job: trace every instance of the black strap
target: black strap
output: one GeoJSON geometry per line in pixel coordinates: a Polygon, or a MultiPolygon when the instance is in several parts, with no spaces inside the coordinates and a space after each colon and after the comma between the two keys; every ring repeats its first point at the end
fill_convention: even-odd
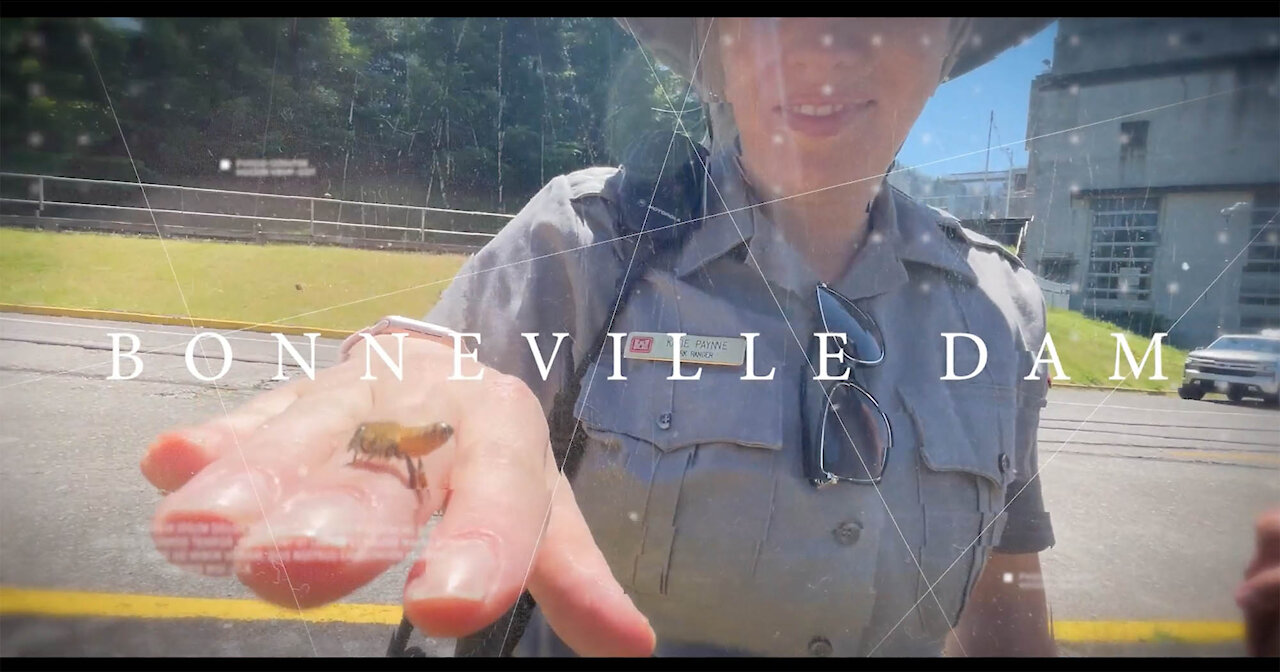
{"type": "MultiPolygon", "coordinates": [[[[701,223],[705,196],[705,169],[708,159],[706,150],[686,136],[660,130],[643,136],[629,148],[622,166],[618,208],[619,247],[624,259],[630,260],[630,270],[617,284],[618,305],[607,322],[588,344],[587,355],[576,367],[571,379],[555,396],[548,420],[553,454],[572,484],[582,457],[586,436],[574,411],[583,380],[606,345],[616,316],[622,312],[635,284],[655,262],[658,257],[674,255],[690,232],[701,223]]],[[[474,634],[457,640],[455,657],[511,657],[537,604],[526,590],[512,608],[491,625],[474,634]]]]}
{"type": "Polygon", "coordinates": [[[659,256],[674,256],[692,229],[701,224],[704,198],[706,150],[683,135],[657,131],[644,136],[629,149],[623,168],[619,194],[620,202],[618,228],[623,242],[624,259],[630,259],[630,272],[620,279],[617,288],[618,304],[607,322],[594,337],[583,361],[579,363],[568,383],[554,398],[549,424],[553,453],[571,483],[581,457],[584,434],[574,413],[582,382],[596,359],[605,347],[616,316],[622,313],[636,283],[659,256]]]}

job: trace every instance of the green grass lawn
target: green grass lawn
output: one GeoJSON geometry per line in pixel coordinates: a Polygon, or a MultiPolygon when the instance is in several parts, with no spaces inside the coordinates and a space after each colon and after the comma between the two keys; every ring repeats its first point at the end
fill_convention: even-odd
{"type": "MultiPolygon", "coordinates": [[[[1135,360],[1140,364],[1151,340],[1129,332],[1112,324],[1090,319],[1079,313],[1065,310],[1051,309],[1048,316],[1048,328],[1064,372],[1071,380],[1060,382],[1113,387],[1120,381],[1107,380],[1115,373],[1117,344],[1111,333],[1124,333],[1135,360]]],[[[1180,383],[1187,352],[1162,344],[1162,373],[1169,381],[1147,380],[1154,375],[1154,353],[1140,373],[1142,379],[1134,380],[1124,354],[1120,353],[1120,375],[1130,377],[1121,385],[1122,389],[1175,390],[1180,383]]]]}
{"type": "MultiPolygon", "coordinates": [[[[385,314],[425,315],[463,263],[464,256],[375,251],[300,245],[258,245],[199,241],[159,239],[87,233],[55,233],[0,228],[0,302],[6,303],[125,311],[349,330],[364,327],[385,314]]],[[[1123,329],[1067,311],[1051,310],[1048,325],[1069,383],[1112,386],[1116,347],[1112,333],[1123,329]]],[[[1122,387],[1155,390],[1174,389],[1180,379],[1186,353],[1165,345],[1162,371],[1169,381],[1150,381],[1154,362],[1148,362],[1142,380],[1127,380],[1122,387]]],[[[1130,333],[1127,341],[1139,361],[1150,341],[1130,333]]],[[[1130,372],[1122,357],[1122,376],[1130,372]]]]}
{"type": "Polygon", "coordinates": [[[53,233],[0,228],[0,302],[22,304],[125,311],[352,330],[360,328],[389,313],[421,318],[433,306],[465,260],[463,256],[362,250],[304,245],[260,245],[182,240],[147,238],[88,233],[53,233]]]}

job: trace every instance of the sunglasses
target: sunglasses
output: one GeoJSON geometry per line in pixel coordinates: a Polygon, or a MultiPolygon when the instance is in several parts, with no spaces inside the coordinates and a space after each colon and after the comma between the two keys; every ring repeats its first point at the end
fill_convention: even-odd
{"type": "MultiPolygon", "coordinates": [[[[818,312],[825,332],[845,335],[846,339],[841,348],[842,361],[850,367],[849,378],[825,387],[820,419],[804,423],[809,432],[804,449],[806,477],[818,488],[840,482],[875,484],[881,480],[892,443],[891,427],[887,417],[874,397],[854,380],[857,368],[878,366],[884,359],[884,341],[878,325],[866,312],[825,284],[819,284],[816,289],[818,312]]],[[[817,404],[805,404],[806,414],[817,404]]],[[[806,380],[805,389],[812,387],[806,380]]]]}

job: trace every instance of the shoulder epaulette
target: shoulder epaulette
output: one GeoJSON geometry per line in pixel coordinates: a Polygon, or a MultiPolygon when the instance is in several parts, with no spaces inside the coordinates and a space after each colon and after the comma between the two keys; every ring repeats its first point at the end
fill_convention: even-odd
{"type": "Polygon", "coordinates": [[[1024,262],[1015,253],[1011,251],[1004,245],[995,240],[970,229],[961,226],[957,226],[961,233],[966,239],[970,245],[978,248],[996,252],[1002,256],[1017,268],[1021,268],[1025,266],[1024,262]]]}
{"type": "Polygon", "coordinates": [[[609,179],[619,172],[618,167],[601,166],[599,167],[591,167],[570,172],[564,176],[570,190],[570,198],[574,200],[603,194],[609,179]]]}
{"type": "Polygon", "coordinates": [[[1016,267],[1021,268],[1025,266],[1022,260],[1002,244],[993,239],[961,225],[959,219],[943,210],[932,206],[927,206],[937,215],[936,222],[948,237],[954,240],[960,240],[973,247],[997,253],[1016,267]]]}

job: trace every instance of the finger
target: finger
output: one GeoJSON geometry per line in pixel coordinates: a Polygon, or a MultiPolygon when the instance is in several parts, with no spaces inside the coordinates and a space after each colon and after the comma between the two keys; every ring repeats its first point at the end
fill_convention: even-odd
{"type": "Polygon", "coordinates": [[[459,385],[455,388],[465,408],[456,422],[449,482],[441,485],[450,489],[449,504],[405,586],[405,613],[416,626],[435,636],[456,637],[471,633],[491,623],[515,603],[529,569],[536,542],[543,529],[550,501],[544,469],[550,457],[546,419],[538,401],[520,380],[486,370],[484,385],[459,385]]]}
{"type": "Polygon", "coordinates": [[[1256,551],[1252,563],[1246,571],[1246,579],[1265,568],[1280,565],[1280,507],[1266,512],[1257,518],[1255,523],[1256,551]]]}
{"type": "Polygon", "coordinates": [[[1238,606],[1243,610],[1249,613],[1268,613],[1274,611],[1280,611],[1280,564],[1260,571],[1240,585],[1235,595],[1238,606]]]}
{"type": "Polygon", "coordinates": [[[1243,611],[1246,629],[1246,643],[1249,655],[1273,657],[1280,654],[1280,566],[1273,566],[1257,573],[1241,585],[1236,594],[1237,603],[1243,611]]]}
{"type": "Polygon", "coordinates": [[[153,519],[152,534],[158,548],[168,553],[171,561],[195,570],[189,562],[179,562],[174,554],[184,550],[199,553],[202,573],[225,576],[231,569],[230,551],[245,530],[299,490],[299,485],[314,468],[333,458],[371,408],[371,395],[368,385],[357,380],[299,397],[289,408],[260,426],[251,437],[231,453],[218,458],[161,502],[153,519]]]}
{"type": "Polygon", "coordinates": [[[297,399],[303,386],[301,381],[259,395],[244,405],[225,415],[200,424],[172,429],[158,436],[147,449],[140,464],[144,476],[156,487],[165,492],[172,492],[239,442],[245,441],[265,420],[282,412],[297,399]]]}
{"type": "MultiPolygon", "coordinates": [[[[283,606],[308,608],[321,605],[349,594],[406,557],[418,542],[419,532],[433,513],[444,505],[453,444],[448,442],[429,454],[411,456],[423,468],[417,474],[433,485],[426,491],[418,490],[404,459],[365,456],[353,465],[346,449],[330,452],[327,463],[308,473],[297,490],[251,527],[235,548],[237,577],[264,599],[283,606]]],[[[476,385],[454,385],[449,395],[439,394],[446,372],[441,357],[417,356],[405,361],[404,376],[379,375],[369,382],[367,405],[346,414],[357,421],[389,420],[412,426],[441,420],[455,425],[459,407],[452,395],[477,391],[476,385]]],[[[343,446],[351,436],[355,424],[344,423],[337,434],[343,446]]],[[[405,349],[426,347],[419,341],[405,349]]]]}
{"type": "Polygon", "coordinates": [[[199,424],[171,429],[160,435],[147,449],[141,461],[141,470],[151,483],[163,492],[172,492],[184,484],[197,473],[220,457],[238,451],[264,422],[282,412],[298,399],[314,390],[323,390],[356,377],[356,366],[349,361],[319,372],[314,380],[302,379],[257,396],[241,406],[221,416],[199,424]]]}
{"type": "Polygon", "coordinates": [[[417,543],[423,519],[416,514],[420,501],[398,471],[373,465],[368,468],[349,468],[339,463],[331,463],[306,480],[305,486],[249,529],[236,547],[235,569],[238,579],[265,600],[287,608],[313,608],[344,597],[407,557],[417,543]]]}
{"type": "Polygon", "coordinates": [[[565,479],[557,473],[560,482],[555,491],[550,524],[542,543],[529,588],[554,632],[573,650],[582,656],[651,656],[656,645],[656,636],[648,621],[624,592],[595,542],[565,479]]]}

